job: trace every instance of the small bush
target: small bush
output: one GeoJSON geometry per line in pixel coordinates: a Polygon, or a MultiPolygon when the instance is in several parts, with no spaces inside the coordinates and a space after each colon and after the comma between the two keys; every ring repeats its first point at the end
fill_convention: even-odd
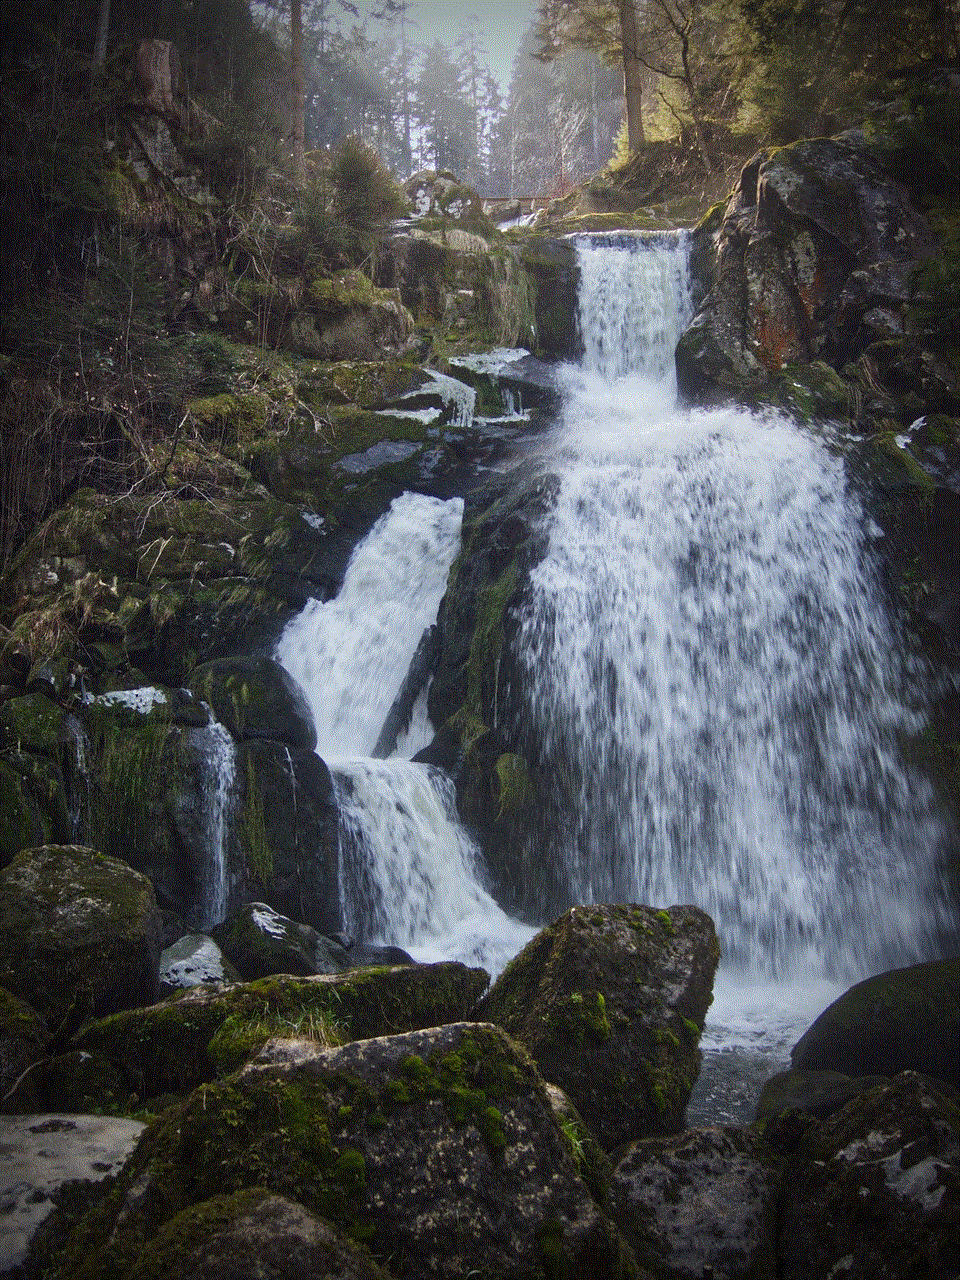
{"type": "Polygon", "coordinates": [[[376,252],[386,225],[405,211],[406,203],[402,190],[373,150],[355,137],[347,137],[336,146],[326,164],[315,165],[312,179],[302,195],[297,219],[308,235],[313,249],[324,265],[333,268],[360,264],[376,252]]]}

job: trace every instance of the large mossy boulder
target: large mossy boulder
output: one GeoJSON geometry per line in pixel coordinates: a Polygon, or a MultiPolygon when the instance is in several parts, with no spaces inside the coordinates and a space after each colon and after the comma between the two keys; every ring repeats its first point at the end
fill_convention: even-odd
{"type": "Polygon", "coordinates": [[[933,252],[931,229],[911,203],[907,190],[889,176],[862,137],[848,135],[835,139],[809,139],[755,157],[744,169],[719,228],[712,288],[677,350],[680,389],[695,397],[711,391],[741,391],[762,382],[768,372],[820,358],[843,364],[854,359],[878,337],[903,336],[903,309],[911,300],[914,268],[933,252]]]}
{"type": "Polygon", "coordinates": [[[634,904],[575,907],[535,937],[509,965],[482,1002],[480,1015],[503,1027],[531,1053],[545,1079],[562,1087],[607,1151],[634,1139],[674,1133],[682,1127],[685,1109],[700,1068],[699,1038],[711,999],[713,978],[720,954],[712,920],[696,907],[676,906],[664,911],[634,904]]]}
{"type": "MultiPolygon", "coordinates": [[[[898,1280],[956,1275],[960,1261],[960,1119],[956,1092],[913,1072],[906,1072],[850,1101],[837,1115],[802,1130],[784,1181],[779,1223],[778,1280],[808,1280],[812,1276],[849,1276],[853,1280],[894,1276],[898,1280]]],[[[777,1147],[776,1128],[766,1134],[777,1147]]]]}
{"type": "Polygon", "coordinates": [[[884,973],[855,985],[827,1008],[803,1035],[791,1052],[792,1067],[799,1070],[838,1071],[850,1076],[879,1075],[890,1076],[905,1070],[915,1070],[960,1087],[960,958],[926,963],[884,973]]]}
{"type": "Polygon", "coordinates": [[[46,846],[21,852],[0,875],[0,982],[14,994],[28,1001],[56,1031],[81,1020],[152,1002],[158,995],[160,920],[151,882],[125,864],[87,848],[72,846],[46,846]]]}
{"type": "Polygon", "coordinates": [[[239,740],[266,739],[282,742],[294,748],[312,751],[316,745],[316,733],[312,716],[303,691],[279,663],[264,655],[214,660],[195,669],[188,681],[188,686],[211,707],[218,721],[226,726],[239,740]]]}
{"type": "Polygon", "coordinates": [[[305,978],[281,975],[249,983],[197,987],[173,996],[155,1006],[117,1014],[84,1026],[75,1037],[76,1048],[108,1058],[123,1074],[129,1086],[143,1098],[188,1090],[240,1065],[270,1037],[282,1034],[315,1035],[330,1044],[387,1035],[458,1021],[471,1016],[489,980],[486,972],[453,962],[430,965],[369,968],[305,978]]]}
{"type": "Polygon", "coordinates": [[[774,1275],[779,1176],[774,1162],[757,1137],[735,1126],[690,1130],[676,1137],[644,1140],[633,1144],[615,1167],[611,1181],[612,1212],[640,1258],[655,1274],[682,1280],[696,1280],[708,1276],[716,1280],[757,1280],[774,1275]]]}
{"type": "Polygon", "coordinates": [[[408,1279],[479,1274],[489,1278],[600,1275],[620,1280],[639,1274],[613,1225],[598,1208],[580,1176],[533,1064],[498,1028],[482,1024],[459,1024],[322,1050],[302,1041],[276,1040],[234,1076],[202,1088],[153,1126],[100,1208],[77,1228],[51,1274],[59,1280],[124,1279],[176,1215],[215,1196],[259,1188],[293,1199],[366,1245],[376,1261],[408,1279]]]}

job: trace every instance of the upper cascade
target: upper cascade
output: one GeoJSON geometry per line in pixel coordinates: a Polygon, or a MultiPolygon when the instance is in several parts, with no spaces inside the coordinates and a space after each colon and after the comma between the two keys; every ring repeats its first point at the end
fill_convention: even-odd
{"type": "Polygon", "coordinates": [[[578,295],[578,327],[583,350],[582,367],[610,381],[636,372],[654,381],[675,386],[674,353],[677,342],[693,316],[689,260],[689,233],[683,230],[626,234],[602,233],[575,237],[580,283],[578,295]]]}

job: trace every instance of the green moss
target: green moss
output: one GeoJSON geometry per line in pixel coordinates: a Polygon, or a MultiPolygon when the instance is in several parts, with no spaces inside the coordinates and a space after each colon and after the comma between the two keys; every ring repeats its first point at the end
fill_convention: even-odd
{"type": "Polygon", "coordinates": [[[258,783],[256,769],[253,759],[248,757],[246,773],[246,788],[241,820],[241,828],[248,868],[262,886],[266,886],[272,877],[274,866],[274,857],[267,830],[264,797],[262,790],[258,783]]]}
{"type": "Polygon", "coordinates": [[[88,842],[106,854],[122,857],[125,850],[149,844],[153,826],[159,819],[165,795],[176,788],[183,768],[181,756],[182,733],[171,721],[169,710],[161,705],[130,722],[122,707],[93,706],[87,711],[86,724],[95,783],[90,789],[86,825],[88,842]]]}
{"type": "Polygon", "coordinates": [[[255,1209],[271,1193],[264,1188],[252,1188],[229,1195],[219,1195],[184,1210],[162,1226],[156,1237],[145,1245],[139,1257],[133,1263],[128,1280],[170,1280],[181,1272],[189,1255],[218,1231],[230,1225],[236,1218],[255,1209]]]}
{"type": "Polygon", "coordinates": [[[909,481],[927,494],[932,494],[936,487],[935,483],[920,464],[907,449],[900,447],[893,432],[884,432],[875,437],[874,445],[886,457],[894,462],[903,472],[909,481]]]}
{"type": "Polygon", "coordinates": [[[519,813],[526,803],[530,793],[530,784],[526,762],[523,756],[513,753],[506,753],[499,756],[494,767],[498,785],[498,818],[519,813]]]}
{"type": "Polygon", "coordinates": [[[673,920],[668,911],[664,910],[659,910],[655,912],[655,917],[670,937],[674,936],[676,931],[673,920]]]}
{"type": "Polygon", "coordinates": [[[601,992],[595,992],[585,995],[580,992],[574,992],[568,996],[555,1000],[548,1016],[548,1025],[553,1038],[559,1043],[565,1043],[571,1040],[578,1045],[583,1045],[588,1037],[598,1041],[608,1040],[613,1031],[607,1014],[605,998],[601,992]]]}
{"type": "Polygon", "coordinates": [[[192,420],[206,438],[214,440],[223,448],[236,448],[243,454],[249,453],[264,437],[270,414],[270,402],[266,396],[256,392],[235,392],[216,395],[190,401],[188,408],[192,420]]]}
{"type": "Polygon", "coordinates": [[[375,289],[370,279],[362,271],[351,271],[339,276],[315,278],[310,284],[307,297],[313,308],[322,314],[338,314],[360,307],[370,307],[387,294],[383,291],[375,289]]]}

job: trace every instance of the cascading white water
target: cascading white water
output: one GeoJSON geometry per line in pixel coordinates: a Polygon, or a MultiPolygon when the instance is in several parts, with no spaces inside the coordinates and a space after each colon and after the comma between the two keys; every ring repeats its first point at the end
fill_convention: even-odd
{"type": "MultiPolygon", "coordinates": [[[[276,657],[305,690],[317,727],[319,752],[333,772],[340,817],[341,845],[341,893],[347,930],[370,941],[403,946],[422,961],[455,957],[497,972],[534,932],[507,918],[482,886],[479,851],[456,820],[451,783],[437,770],[397,755],[387,760],[369,759],[425,629],[435,622],[447,575],[458,549],[463,503],[408,493],[399,497],[352,556],[340,593],[330,602],[311,602],[282,635],[276,657]]],[[[400,750],[414,751],[425,744],[425,708],[421,699],[400,750]]]]}
{"type": "Polygon", "coordinates": [[[883,607],[871,570],[868,523],[845,485],[842,465],[819,436],[782,417],[758,418],[738,409],[686,413],[675,407],[672,351],[689,314],[685,243],[680,236],[578,242],[583,370],[567,370],[567,397],[556,462],[560,480],[545,559],[534,569],[518,640],[526,674],[531,749],[541,751],[558,790],[545,821],[559,832],[568,901],[637,900],[658,905],[694,902],[714,915],[726,958],[719,1015],[731,1025],[744,1016],[743,982],[778,982],[777,999],[796,1006],[785,1022],[802,1022],[825,1004],[821,979],[842,983],[928,954],[947,914],[933,865],[944,833],[928,783],[906,772],[897,741],[923,723],[910,704],[916,667],[883,607]]]}

